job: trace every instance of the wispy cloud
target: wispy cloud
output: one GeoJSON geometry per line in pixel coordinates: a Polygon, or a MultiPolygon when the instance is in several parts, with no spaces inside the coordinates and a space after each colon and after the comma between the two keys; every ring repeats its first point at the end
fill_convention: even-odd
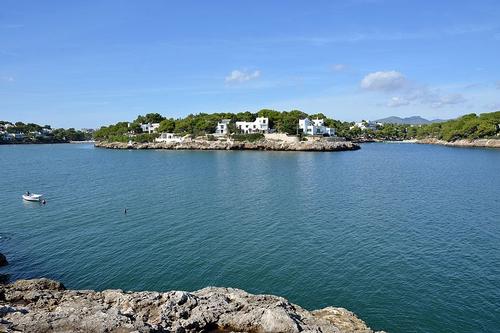
{"type": "MultiPolygon", "coordinates": [[[[410,40],[433,39],[465,35],[467,34],[490,33],[496,30],[498,26],[487,24],[466,24],[462,25],[457,25],[446,27],[440,29],[436,28],[427,30],[405,31],[384,31],[380,30],[345,32],[340,34],[325,36],[298,36],[278,38],[271,39],[276,42],[305,42],[317,46],[319,46],[336,43],[352,43],[370,41],[395,41],[410,40]]],[[[500,33],[497,33],[495,38],[500,39],[500,33]]]]}
{"type": "Polygon", "coordinates": [[[500,109],[500,103],[491,103],[484,106],[488,111],[499,111],[500,109]]]}
{"type": "Polygon", "coordinates": [[[460,94],[448,94],[444,93],[438,89],[433,89],[426,86],[407,79],[403,74],[397,71],[379,71],[370,73],[363,78],[360,83],[361,88],[368,91],[379,92],[386,94],[394,94],[385,105],[389,107],[398,107],[416,104],[420,104],[427,105],[433,108],[439,108],[444,106],[464,103],[467,100],[460,94]]]}
{"type": "Polygon", "coordinates": [[[387,104],[387,106],[392,107],[399,107],[408,105],[411,103],[406,98],[402,97],[392,97],[387,104]]]}
{"type": "Polygon", "coordinates": [[[230,74],[225,77],[225,81],[229,83],[234,82],[240,83],[258,78],[261,74],[260,70],[249,71],[247,70],[232,70],[230,74]]]}
{"type": "Polygon", "coordinates": [[[26,25],[22,24],[2,24],[4,25],[0,25],[1,28],[8,29],[15,29],[22,28],[26,25]]]}
{"type": "Polygon", "coordinates": [[[7,82],[14,82],[15,80],[16,79],[12,76],[1,76],[0,79],[0,81],[7,82]]]}
{"type": "Polygon", "coordinates": [[[332,66],[332,70],[336,72],[340,72],[345,70],[347,67],[347,65],[343,64],[338,63],[340,64],[335,64],[332,66]]]}

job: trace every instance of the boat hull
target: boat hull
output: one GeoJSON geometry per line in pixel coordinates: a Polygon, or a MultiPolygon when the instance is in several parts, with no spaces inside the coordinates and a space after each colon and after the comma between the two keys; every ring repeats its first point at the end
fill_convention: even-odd
{"type": "Polygon", "coordinates": [[[26,201],[37,202],[39,202],[41,199],[42,195],[32,194],[34,195],[26,195],[26,194],[21,197],[26,201]]]}

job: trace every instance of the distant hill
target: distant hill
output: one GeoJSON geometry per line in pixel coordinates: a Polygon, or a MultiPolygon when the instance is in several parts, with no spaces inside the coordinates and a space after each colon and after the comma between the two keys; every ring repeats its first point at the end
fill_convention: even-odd
{"type": "Polygon", "coordinates": [[[419,116],[415,116],[403,118],[395,116],[385,118],[376,120],[376,122],[384,123],[397,124],[404,124],[417,125],[428,124],[437,122],[441,122],[446,121],[440,119],[428,120],[419,116]]]}

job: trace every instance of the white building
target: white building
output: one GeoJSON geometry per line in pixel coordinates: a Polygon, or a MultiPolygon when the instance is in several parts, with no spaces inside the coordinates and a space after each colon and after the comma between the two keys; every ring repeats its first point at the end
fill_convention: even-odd
{"type": "Polygon", "coordinates": [[[3,139],[6,141],[10,141],[15,140],[15,134],[11,134],[11,133],[4,132],[3,135],[3,139]]]}
{"type": "Polygon", "coordinates": [[[148,123],[146,124],[142,124],[140,125],[143,133],[147,133],[152,134],[150,133],[156,132],[156,131],[160,125],[159,123],[148,123]]]}
{"type": "Polygon", "coordinates": [[[365,121],[361,121],[363,122],[358,122],[354,124],[354,125],[350,127],[351,130],[357,127],[358,128],[362,130],[368,130],[366,129],[375,130],[373,131],[377,130],[377,126],[379,126],[383,125],[382,123],[378,123],[371,121],[367,122],[365,121]]]}
{"type": "Polygon", "coordinates": [[[224,119],[219,122],[218,123],[215,131],[215,135],[225,135],[229,134],[229,131],[228,126],[231,121],[230,119],[224,119]]]}
{"type": "Polygon", "coordinates": [[[334,128],[326,127],[324,124],[324,119],[315,119],[311,120],[307,118],[303,119],[299,119],[299,129],[301,129],[302,130],[304,134],[311,135],[322,135],[335,136],[335,130],[334,128]]]}
{"type": "Polygon", "coordinates": [[[173,133],[161,133],[160,137],[156,138],[155,141],[158,142],[182,142],[182,137],[178,136],[173,133]]]}
{"type": "Polygon", "coordinates": [[[236,124],[236,128],[240,130],[241,132],[246,134],[251,133],[268,133],[269,131],[269,122],[268,118],[261,117],[257,117],[255,121],[253,122],[237,121],[236,124]]]}

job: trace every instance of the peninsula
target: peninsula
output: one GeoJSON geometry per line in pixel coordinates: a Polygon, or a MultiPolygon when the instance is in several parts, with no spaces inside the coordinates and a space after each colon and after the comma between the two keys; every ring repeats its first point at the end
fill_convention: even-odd
{"type": "Polygon", "coordinates": [[[0,285],[0,332],[30,332],[34,333],[59,332],[242,332],[293,333],[297,332],[324,333],[374,333],[371,329],[351,312],[342,308],[329,307],[314,311],[308,311],[280,297],[269,295],[254,295],[238,289],[209,287],[193,292],[176,291],[162,292],[126,292],[119,290],[92,291],[88,290],[68,290],[59,282],[46,279],[20,280],[8,285],[0,285]]]}
{"type": "Polygon", "coordinates": [[[255,113],[246,112],[237,114],[223,113],[190,115],[183,119],[166,118],[156,113],[152,113],[137,117],[133,122],[121,122],[107,127],[103,127],[95,132],[96,147],[118,149],[161,149],[184,150],[259,150],[282,151],[334,151],[357,150],[359,146],[336,135],[335,130],[336,121],[321,114],[309,115],[300,111],[281,112],[265,109],[255,113]]]}

